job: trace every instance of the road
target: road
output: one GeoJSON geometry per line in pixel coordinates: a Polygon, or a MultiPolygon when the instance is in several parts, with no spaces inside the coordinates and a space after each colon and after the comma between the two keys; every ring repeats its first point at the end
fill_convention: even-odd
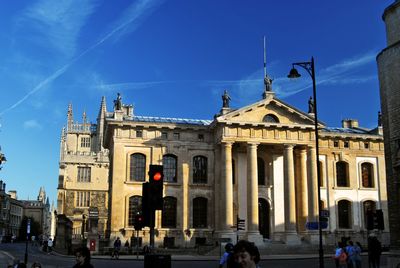
{"type": "MultiPolygon", "coordinates": [[[[41,263],[42,267],[55,268],[71,268],[75,263],[75,258],[72,256],[64,256],[56,254],[47,254],[41,251],[39,247],[28,245],[28,265],[35,261],[41,263]]],[[[273,259],[268,260],[268,256],[259,263],[261,267],[287,268],[300,267],[318,267],[319,265],[318,258],[290,259],[273,259]]],[[[96,258],[92,260],[92,264],[97,268],[115,267],[128,268],[143,268],[143,260],[131,259],[125,259],[113,260],[104,257],[100,259],[96,258]]],[[[10,263],[14,257],[15,258],[23,261],[25,254],[25,243],[16,243],[12,244],[0,244],[0,253],[3,259],[2,268],[6,258],[10,263]]],[[[173,268],[192,268],[217,267],[218,260],[175,260],[171,262],[173,268]]],[[[325,268],[335,268],[334,261],[330,258],[325,258],[325,268]]],[[[364,256],[362,267],[368,267],[368,261],[366,256],[364,256]]],[[[385,267],[387,261],[386,256],[382,256],[382,267],[385,267]]]]}

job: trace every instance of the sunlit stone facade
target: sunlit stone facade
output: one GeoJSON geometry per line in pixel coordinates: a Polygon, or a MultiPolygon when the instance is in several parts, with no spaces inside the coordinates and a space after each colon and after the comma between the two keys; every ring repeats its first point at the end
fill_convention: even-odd
{"type": "MultiPolygon", "coordinates": [[[[73,220],[77,235],[82,230],[83,216],[89,207],[97,206],[100,211],[102,226],[99,230],[112,241],[118,235],[124,242],[136,235],[133,226],[134,215],[141,210],[142,182],[148,181],[147,174],[150,164],[164,165],[164,210],[156,212],[156,246],[193,246],[197,243],[215,243],[220,237],[236,240],[235,225],[238,217],[245,220],[245,230],[239,231],[239,237],[248,239],[260,245],[277,241],[294,245],[302,243],[318,244],[318,231],[306,229],[306,222],[314,222],[318,220],[317,169],[318,162],[322,176],[321,199],[323,208],[329,212],[328,227],[323,231],[325,244],[333,244],[342,237],[351,237],[355,240],[365,242],[367,236],[365,212],[369,208],[373,210],[382,209],[385,220],[385,230],[379,234],[384,243],[388,241],[387,202],[383,140],[381,127],[371,130],[359,127],[357,120],[343,120],[343,128],[329,128],[319,121],[320,155],[317,162],[315,150],[314,114],[304,112],[278,99],[272,91],[268,91],[260,101],[238,109],[229,108],[229,99],[224,98],[223,106],[213,120],[200,120],[135,116],[131,105],[125,105],[119,100],[114,100],[114,109],[107,111],[105,98],[101,103],[97,124],[92,125],[85,122],[77,125],[72,122],[72,107],[68,111],[68,125],[62,133],[60,171],[58,198],[58,210],[73,220]],[[90,179],[86,182],[79,178],[78,171],[80,167],[91,167],[90,179]],[[77,194],[82,191],[90,191],[90,199],[86,203],[78,202],[77,194]],[[83,137],[89,137],[91,141],[90,147],[82,148],[83,137]]],[[[139,232],[143,245],[149,243],[149,229],[145,228],[139,232]]]]}

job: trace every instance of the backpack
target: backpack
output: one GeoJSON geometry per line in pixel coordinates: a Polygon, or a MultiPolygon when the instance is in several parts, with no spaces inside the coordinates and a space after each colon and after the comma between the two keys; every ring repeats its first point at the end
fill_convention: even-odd
{"type": "Polygon", "coordinates": [[[347,256],[346,252],[342,251],[339,257],[339,263],[342,264],[346,264],[347,262],[347,256]]]}

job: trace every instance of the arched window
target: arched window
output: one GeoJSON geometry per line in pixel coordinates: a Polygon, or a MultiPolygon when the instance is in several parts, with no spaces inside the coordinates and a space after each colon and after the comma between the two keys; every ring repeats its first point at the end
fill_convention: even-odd
{"type": "Polygon", "coordinates": [[[164,200],[163,204],[162,217],[162,227],[165,228],[176,228],[177,208],[177,199],[174,197],[165,197],[164,200]]]}
{"type": "Polygon", "coordinates": [[[176,156],[171,154],[168,154],[163,156],[163,165],[164,181],[167,182],[177,182],[177,158],[176,156]]]}
{"type": "Polygon", "coordinates": [[[351,211],[351,202],[346,200],[342,200],[338,202],[338,227],[342,229],[350,229],[351,227],[352,212],[351,211]]]}
{"type": "Polygon", "coordinates": [[[207,158],[203,156],[196,156],[194,157],[193,158],[193,183],[207,183],[207,171],[208,173],[207,166],[207,158]]]}
{"type": "Polygon", "coordinates": [[[145,155],[139,153],[135,153],[130,156],[130,181],[145,181],[145,180],[146,160],[145,155]]]}
{"type": "Polygon", "coordinates": [[[337,186],[340,187],[349,187],[348,172],[348,165],[347,163],[343,161],[340,161],[336,163],[336,178],[337,186]]]}
{"type": "Polygon", "coordinates": [[[272,114],[268,114],[264,116],[263,121],[263,122],[272,123],[279,123],[279,119],[274,115],[272,114]]]}
{"type": "Polygon", "coordinates": [[[135,215],[142,212],[142,197],[140,196],[131,196],[129,199],[128,219],[128,224],[129,226],[133,226],[134,225],[135,215]]]}
{"type": "Polygon", "coordinates": [[[259,157],[257,159],[257,163],[258,181],[258,185],[265,185],[265,164],[263,159],[259,157]]]}
{"type": "Polygon", "coordinates": [[[202,197],[198,197],[193,199],[193,228],[207,228],[207,212],[208,200],[202,197]]]}
{"type": "Polygon", "coordinates": [[[375,187],[374,186],[373,181],[373,166],[371,163],[367,163],[367,162],[361,164],[362,183],[362,187],[369,188],[375,187]]]}

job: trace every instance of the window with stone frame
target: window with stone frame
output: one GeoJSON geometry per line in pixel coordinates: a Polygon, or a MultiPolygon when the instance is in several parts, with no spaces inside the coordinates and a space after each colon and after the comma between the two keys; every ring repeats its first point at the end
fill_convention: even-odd
{"type": "Polygon", "coordinates": [[[76,194],[76,207],[90,207],[90,192],[88,191],[77,191],[76,194]]]}
{"type": "Polygon", "coordinates": [[[90,141],[91,141],[90,137],[81,137],[81,147],[84,148],[90,148],[90,141]]]}
{"type": "Polygon", "coordinates": [[[257,159],[257,163],[258,181],[258,185],[266,185],[265,180],[265,163],[263,159],[259,157],[257,159]]]}
{"type": "Polygon", "coordinates": [[[208,179],[207,176],[208,171],[207,164],[207,158],[204,156],[194,156],[193,159],[193,183],[206,184],[208,179]]]}
{"type": "Polygon", "coordinates": [[[198,197],[193,199],[193,220],[192,227],[195,228],[207,228],[207,216],[208,202],[207,198],[202,197],[198,197]]]}
{"type": "Polygon", "coordinates": [[[374,186],[374,178],[373,174],[374,170],[373,164],[365,162],[361,164],[361,171],[362,187],[367,188],[373,188],[374,186]]]}
{"type": "Polygon", "coordinates": [[[163,168],[164,178],[164,182],[177,182],[177,158],[176,156],[171,154],[168,154],[163,156],[163,168]]]}
{"type": "Polygon", "coordinates": [[[130,156],[130,181],[145,181],[146,165],[146,156],[142,154],[138,153],[135,153],[130,156]]]}
{"type": "Polygon", "coordinates": [[[80,182],[91,182],[91,167],[83,166],[78,166],[77,169],[77,181],[80,182]]]}
{"type": "Polygon", "coordinates": [[[340,200],[338,203],[338,227],[341,229],[350,229],[351,227],[352,212],[351,207],[351,202],[347,200],[340,200]]]}
{"type": "Polygon", "coordinates": [[[348,175],[349,175],[348,167],[348,163],[347,163],[343,161],[340,161],[336,163],[336,185],[339,187],[348,187],[350,186],[349,181],[348,175]]]}
{"type": "Polygon", "coordinates": [[[177,216],[177,199],[174,197],[167,196],[169,197],[164,197],[162,215],[162,223],[161,221],[162,228],[176,228],[177,216]]]}
{"type": "Polygon", "coordinates": [[[142,197],[140,196],[131,196],[129,199],[128,219],[128,225],[130,226],[134,226],[135,222],[135,216],[142,213],[142,197]]]}

